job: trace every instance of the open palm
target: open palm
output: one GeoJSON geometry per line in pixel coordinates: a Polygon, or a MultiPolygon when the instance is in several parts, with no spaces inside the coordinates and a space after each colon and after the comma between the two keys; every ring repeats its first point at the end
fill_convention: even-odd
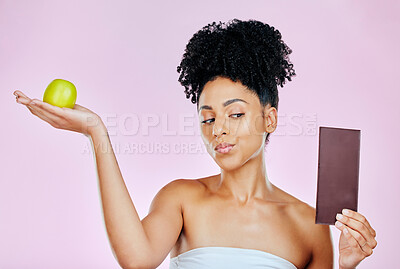
{"type": "Polygon", "coordinates": [[[22,92],[18,90],[14,92],[17,102],[26,106],[32,114],[36,116],[58,129],[68,130],[81,133],[87,136],[90,135],[94,128],[98,127],[102,124],[101,119],[96,113],[80,105],[76,104],[72,109],[64,107],[63,108],[55,106],[37,99],[31,99],[22,92]]]}

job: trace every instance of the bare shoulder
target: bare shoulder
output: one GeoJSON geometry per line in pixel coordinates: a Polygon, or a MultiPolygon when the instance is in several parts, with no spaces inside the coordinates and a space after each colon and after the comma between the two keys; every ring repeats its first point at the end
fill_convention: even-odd
{"type": "Polygon", "coordinates": [[[315,222],[316,212],[316,208],[301,200],[289,194],[278,188],[277,188],[280,193],[280,197],[291,206],[288,206],[289,213],[293,219],[297,224],[297,226],[305,236],[307,241],[309,242],[310,247],[314,248],[322,245],[326,245],[331,243],[331,238],[330,229],[329,225],[317,224],[315,222]]]}
{"type": "Polygon", "coordinates": [[[304,227],[308,227],[309,231],[307,234],[310,240],[310,243],[312,250],[311,260],[306,268],[309,269],[318,269],[323,268],[332,269],[334,265],[333,261],[334,257],[333,247],[331,233],[329,225],[321,224],[315,224],[316,209],[309,205],[304,206],[304,210],[307,216],[305,222],[306,223],[304,227]]]}
{"type": "Polygon", "coordinates": [[[195,179],[184,179],[180,178],[182,179],[177,179],[173,180],[166,184],[163,188],[167,188],[178,192],[182,192],[182,194],[183,194],[189,191],[195,191],[199,189],[199,185],[200,187],[202,184],[199,180],[195,179]]]}
{"type": "Polygon", "coordinates": [[[330,240],[330,230],[329,225],[316,224],[315,221],[316,213],[316,209],[312,206],[300,200],[296,205],[295,213],[296,217],[299,221],[299,223],[304,230],[308,231],[307,233],[312,241],[312,245],[318,245],[321,241],[330,240]]]}
{"type": "Polygon", "coordinates": [[[321,233],[325,232],[330,229],[328,225],[323,225],[315,224],[316,210],[315,208],[307,203],[284,191],[276,187],[278,193],[282,200],[283,201],[288,204],[289,211],[291,216],[295,219],[298,224],[305,229],[313,233],[317,232],[321,233]]]}
{"type": "Polygon", "coordinates": [[[194,196],[194,195],[196,191],[197,193],[202,185],[199,180],[189,179],[174,179],[163,186],[160,191],[162,191],[173,199],[178,199],[182,202],[184,202],[186,198],[189,198],[194,196]]]}
{"type": "Polygon", "coordinates": [[[325,240],[329,239],[330,235],[330,230],[329,225],[323,225],[315,223],[316,211],[315,207],[312,206],[307,203],[296,198],[294,198],[293,206],[291,208],[291,212],[292,216],[296,219],[298,224],[304,233],[306,233],[311,240],[312,245],[318,244],[318,241],[325,240]]]}
{"type": "Polygon", "coordinates": [[[294,197],[293,201],[293,205],[290,210],[292,217],[296,220],[297,226],[300,230],[303,235],[304,240],[310,248],[311,254],[311,258],[309,263],[306,268],[333,268],[333,250],[332,239],[329,225],[317,224],[315,222],[316,213],[316,209],[308,204],[294,197]]]}

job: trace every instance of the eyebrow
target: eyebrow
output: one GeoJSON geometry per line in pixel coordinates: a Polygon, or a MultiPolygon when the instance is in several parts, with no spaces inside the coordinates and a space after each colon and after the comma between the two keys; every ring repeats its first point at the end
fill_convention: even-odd
{"type": "MultiPolygon", "coordinates": [[[[248,102],[242,99],[236,98],[232,99],[230,99],[224,102],[223,105],[225,107],[235,102],[243,102],[247,104],[248,104],[248,102]]],[[[198,110],[199,113],[202,109],[212,110],[212,107],[208,105],[205,105],[201,106],[198,110]]]]}

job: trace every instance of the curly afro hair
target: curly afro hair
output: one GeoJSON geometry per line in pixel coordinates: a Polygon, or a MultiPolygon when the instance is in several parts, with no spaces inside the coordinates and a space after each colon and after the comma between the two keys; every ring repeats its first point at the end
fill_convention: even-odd
{"type": "MultiPolygon", "coordinates": [[[[185,89],[186,98],[191,98],[191,102],[197,104],[204,86],[208,81],[212,81],[219,76],[229,78],[234,82],[238,80],[247,88],[258,96],[263,107],[269,104],[277,109],[279,100],[277,85],[283,86],[287,79],[291,82],[291,77],[296,75],[288,56],[293,51],[281,40],[281,33],[272,26],[256,20],[243,21],[238,19],[234,19],[225,24],[221,22],[209,24],[194,34],[187,44],[181,63],[177,67],[177,71],[180,75],[178,80],[185,89]]],[[[265,141],[268,141],[269,132],[265,141]]]]}

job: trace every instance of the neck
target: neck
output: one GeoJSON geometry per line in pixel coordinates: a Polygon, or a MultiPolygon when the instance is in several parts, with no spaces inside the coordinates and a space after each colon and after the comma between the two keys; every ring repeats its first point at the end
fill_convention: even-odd
{"type": "Polygon", "coordinates": [[[265,200],[271,198],[274,188],[267,176],[264,156],[264,152],[261,153],[247,161],[244,165],[237,169],[228,171],[222,170],[219,176],[219,182],[218,187],[219,191],[223,193],[239,203],[239,204],[243,205],[247,204],[255,199],[261,199],[265,200]]]}

